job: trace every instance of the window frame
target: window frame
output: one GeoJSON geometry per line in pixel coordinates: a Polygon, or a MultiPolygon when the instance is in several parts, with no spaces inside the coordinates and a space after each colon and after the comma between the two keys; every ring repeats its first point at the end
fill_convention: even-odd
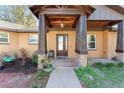
{"type": "MultiPolygon", "coordinates": [[[[8,41],[6,42],[1,42],[0,40],[0,44],[9,44],[10,42],[10,37],[8,32],[0,32],[0,34],[3,33],[7,34],[7,37],[8,41]]],[[[6,38],[4,37],[0,37],[1,38],[6,38]]]]}
{"type": "Polygon", "coordinates": [[[87,34],[87,48],[89,51],[93,51],[97,49],[96,47],[97,43],[97,39],[96,34],[87,34]],[[88,43],[90,42],[94,42],[95,44],[95,48],[88,48],[88,43]],[[88,41],[88,35],[91,36],[93,35],[95,37],[95,41],[88,41]]]}
{"type": "Polygon", "coordinates": [[[38,43],[38,34],[29,34],[28,39],[28,44],[33,45],[37,45],[38,43]],[[30,36],[33,36],[31,35],[36,35],[37,37],[37,42],[34,43],[30,42],[30,36]]]}

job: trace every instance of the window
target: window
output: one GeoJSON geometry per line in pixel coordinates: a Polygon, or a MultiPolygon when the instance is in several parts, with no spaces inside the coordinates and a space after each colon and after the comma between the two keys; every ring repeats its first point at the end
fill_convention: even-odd
{"type": "Polygon", "coordinates": [[[37,44],[38,42],[38,35],[34,34],[30,35],[29,36],[29,44],[37,44]]]}
{"type": "Polygon", "coordinates": [[[92,34],[88,35],[87,36],[87,48],[90,50],[95,50],[96,48],[96,35],[90,35],[92,34]]]}
{"type": "Polygon", "coordinates": [[[9,43],[9,34],[5,32],[0,32],[0,43],[9,43]]]}

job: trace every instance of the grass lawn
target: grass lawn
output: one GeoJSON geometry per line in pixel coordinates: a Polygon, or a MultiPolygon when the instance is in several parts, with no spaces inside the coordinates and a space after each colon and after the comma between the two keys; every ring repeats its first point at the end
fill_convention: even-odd
{"type": "Polygon", "coordinates": [[[28,86],[34,88],[45,88],[46,86],[51,72],[46,72],[42,70],[38,70],[40,71],[37,71],[35,75],[31,76],[33,77],[27,82],[29,82],[28,86]]]}
{"type": "Polygon", "coordinates": [[[110,63],[105,63],[107,64],[100,63],[96,63],[94,64],[84,68],[82,67],[81,67],[77,69],[75,69],[76,74],[78,77],[81,83],[83,83],[86,87],[91,88],[106,88],[104,87],[108,88],[115,87],[121,88],[124,87],[124,63],[116,63],[118,64],[110,63]]]}

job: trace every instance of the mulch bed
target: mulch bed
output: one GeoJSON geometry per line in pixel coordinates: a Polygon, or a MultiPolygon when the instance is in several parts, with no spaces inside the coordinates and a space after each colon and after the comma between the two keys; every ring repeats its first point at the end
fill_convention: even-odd
{"type": "Polygon", "coordinates": [[[26,87],[31,88],[46,88],[47,83],[51,72],[45,72],[42,70],[38,70],[40,71],[36,71],[38,72],[34,74],[30,79],[30,81],[29,79],[26,83],[26,87]],[[41,74],[42,74],[42,75],[41,76],[41,74]]]}
{"type": "Polygon", "coordinates": [[[24,88],[28,87],[27,85],[28,79],[29,81],[31,77],[35,74],[37,70],[37,66],[35,66],[31,64],[29,64],[25,67],[22,66],[18,64],[17,64],[15,65],[14,65],[10,67],[6,68],[2,70],[0,70],[0,87],[3,88],[24,88]]]}

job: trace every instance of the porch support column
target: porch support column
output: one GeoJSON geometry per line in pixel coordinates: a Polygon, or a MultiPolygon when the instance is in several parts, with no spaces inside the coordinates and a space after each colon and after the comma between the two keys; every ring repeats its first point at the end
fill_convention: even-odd
{"type": "Polygon", "coordinates": [[[45,15],[43,14],[41,15],[40,13],[39,18],[39,26],[38,39],[38,55],[39,53],[38,58],[38,69],[41,69],[42,68],[42,64],[41,61],[45,56],[46,58],[47,51],[47,47],[46,34],[46,28],[45,15]]]}
{"type": "Polygon", "coordinates": [[[116,49],[117,55],[117,60],[121,62],[124,62],[124,20],[120,22],[118,26],[117,39],[117,45],[116,49]]]}
{"type": "Polygon", "coordinates": [[[87,66],[87,53],[88,55],[87,46],[87,20],[86,15],[82,15],[84,14],[80,15],[79,20],[77,23],[76,29],[77,27],[76,34],[76,50],[77,56],[78,66],[83,66],[83,67],[87,66]]]}

